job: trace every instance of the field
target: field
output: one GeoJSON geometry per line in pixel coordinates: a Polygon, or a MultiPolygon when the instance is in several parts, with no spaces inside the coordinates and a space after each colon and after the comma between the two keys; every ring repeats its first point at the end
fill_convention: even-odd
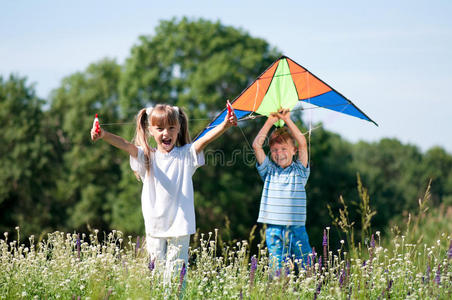
{"type": "Polygon", "coordinates": [[[402,227],[393,226],[393,232],[383,238],[379,231],[370,235],[365,246],[355,244],[347,231],[347,242],[341,241],[341,249],[329,249],[329,228],[324,229],[323,249],[309,256],[309,263],[302,268],[290,262],[280,269],[269,268],[269,258],[261,240],[256,254],[251,255],[249,244],[254,238],[247,241],[225,243],[220,240],[218,230],[196,236],[196,246],[190,250],[190,266],[176,271],[170,284],[163,284],[163,267],[160,262],[148,261],[142,238],[125,237],[119,230],[104,234],[95,230],[89,235],[73,233],[54,232],[47,235],[45,239],[36,242],[32,235],[26,245],[16,242],[21,239],[19,227],[14,233],[5,233],[0,242],[0,299],[212,299],[452,299],[452,237],[450,232],[452,209],[443,207],[428,213],[421,204],[419,213],[408,218],[402,227]]]}

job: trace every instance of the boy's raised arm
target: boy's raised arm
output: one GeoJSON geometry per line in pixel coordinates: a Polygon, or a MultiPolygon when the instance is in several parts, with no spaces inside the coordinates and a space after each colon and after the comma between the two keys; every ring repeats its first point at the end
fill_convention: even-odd
{"type": "Polygon", "coordinates": [[[305,137],[301,132],[294,122],[291,120],[290,115],[290,109],[282,109],[282,110],[278,112],[278,116],[286,123],[288,127],[291,131],[293,136],[297,142],[298,144],[298,158],[301,163],[306,167],[307,167],[308,163],[308,157],[307,142],[305,137]]]}
{"type": "Polygon", "coordinates": [[[267,137],[269,131],[275,122],[278,121],[278,116],[271,114],[268,118],[255,138],[252,145],[255,152],[256,159],[259,165],[263,163],[265,159],[266,155],[262,147],[267,137]]]}

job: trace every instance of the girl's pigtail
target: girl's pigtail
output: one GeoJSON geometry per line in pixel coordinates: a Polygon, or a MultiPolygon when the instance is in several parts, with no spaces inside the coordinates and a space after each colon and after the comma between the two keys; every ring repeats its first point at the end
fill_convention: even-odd
{"type": "MultiPolygon", "coordinates": [[[[151,162],[150,160],[151,154],[151,149],[148,143],[149,130],[148,132],[149,124],[147,110],[144,108],[139,111],[137,115],[136,126],[135,136],[132,142],[137,146],[141,147],[144,153],[145,159],[145,164],[147,171],[149,171],[151,162]]],[[[139,175],[135,172],[136,177],[139,179],[139,175]]]]}
{"type": "Polygon", "coordinates": [[[180,126],[180,130],[178,135],[177,142],[178,146],[183,146],[191,142],[191,140],[188,128],[188,118],[184,111],[179,107],[177,107],[178,113],[179,122],[180,126]]]}

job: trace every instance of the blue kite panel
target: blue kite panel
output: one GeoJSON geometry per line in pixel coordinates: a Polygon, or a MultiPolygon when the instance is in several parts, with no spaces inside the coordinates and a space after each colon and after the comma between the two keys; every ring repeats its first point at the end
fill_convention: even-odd
{"type": "MultiPolygon", "coordinates": [[[[226,109],[218,116],[198,135],[195,140],[199,139],[212,129],[218,125],[222,123],[227,113],[227,111],[226,109]]],[[[251,112],[252,111],[247,111],[236,109],[234,109],[234,111],[236,115],[238,120],[239,120],[244,117],[248,116],[251,112]]]]}
{"type": "Polygon", "coordinates": [[[358,109],[354,105],[354,104],[335,91],[334,90],[320,95],[303,101],[321,107],[349,115],[373,122],[358,109]]]}

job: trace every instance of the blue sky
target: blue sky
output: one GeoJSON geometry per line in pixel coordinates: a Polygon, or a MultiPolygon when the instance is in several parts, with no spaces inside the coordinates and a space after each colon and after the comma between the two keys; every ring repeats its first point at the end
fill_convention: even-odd
{"type": "Polygon", "coordinates": [[[105,57],[115,58],[122,64],[139,36],[152,34],[159,21],[184,16],[207,19],[243,29],[253,36],[262,38],[305,67],[352,101],[380,125],[377,127],[368,122],[319,109],[305,115],[306,121],[322,121],[325,128],[338,133],[351,142],[360,140],[377,141],[384,137],[394,137],[405,143],[415,144],[424,151],[437,144],[452,154],[452,101],[449,90],[452,83],[452,1],[284,1],[102,1],[26,1],[0,1],[0,75],[7,77],[11,72],[24,76],[34,83],[39,96],[46,98],[51,90],[59,86],[62,78],[78,71],[83,71],[88,65],[105,57]]]}

